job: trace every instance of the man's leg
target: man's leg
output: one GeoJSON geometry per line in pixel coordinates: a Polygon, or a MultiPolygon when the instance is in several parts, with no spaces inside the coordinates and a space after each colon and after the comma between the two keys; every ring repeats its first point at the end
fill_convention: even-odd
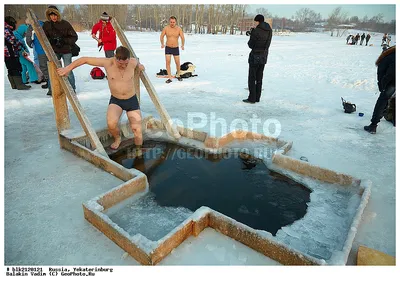
{"type": "Polygon", "coordinates": [[[143,143],[141,119],[141,114],[140,110],[131,110],[133,111],[129,111],[126,113],[129,120],[130,126],[132,131],[134,135],[134,141],[136,148],[136,156],[142,156],[141,147],[143,143]]]}
{"type": "Polygon", "coordinates": [[[382,91],[375,105],[373,115],[371,121],[372,124],[377,125],[380,121],[383,116],[383,114],[384,110],[388,103],[388,101],[394,93],[395,92],[395,88],[394,86],[390,86],[384,91],[382,91]]]}
{"type": "Polygon", "coordinates": [[[49,77],[47,65],[47,56],[44,54],[40,54],[38,55],[39,63],[39,67],[42,72],[47,85],[43,85],[42,88],[48,88],[48,84],[49,77]]]}
{"type": "Polygon", "coordinates": [[[259,102],[260,100],[262,89],[263,72],[265,67],[265,65],[264,64],[257,66],[256,75],[256,92],[255,90],[256,96],[256,100],[254,101],[259,102]]]}
{"type": "Polygon", "coordinates": [[[166,54],[165,56],[166,60],[166,67],[168,75],[168,79],[171,79],[172,78],[171,71],[170,62],[171,64],[171,56],[170,54],[166,54]]]}
{"type": "Polygon", "coordinates": [[[109,132],[110,132],[114,139],[114,143],[109,146],[113,149],[117,149],[120,145],[121,141],[120,131],[118,127],[119,120],[121,116],[123,111],[121,107],[115,104],[109,104],[107,112],[107,123],[109,132]]]}
{"type": "MultiPolygon", "coordinates": [[[[180,78],[180,56],[178,55],[176,56],[174,56],[174,60],[176,65],[177,74],[177,78],[178,77],[180,78]]],[[[181,79],[179,79],[181,80],[183,79],[181,79]]]]}
{"type": "Polygon", "coordinates": [[[249,64],[248,83],[249,92],[248,101],[253,102],[257,101],[256,100],[256,67],[258,66],[254,66],[249,64]]]}
{"type": "MultiPolygon", "coordinates": [[[[64,68],[72,63],[72,54],[70,53],[66,54],[60,54],[64,62],[64,68]]],[[[68,79],[74,91],[76,88],[75,82],[75,78],[73,72],[73,71],[70,71],[68,77],[68,79]]]]}

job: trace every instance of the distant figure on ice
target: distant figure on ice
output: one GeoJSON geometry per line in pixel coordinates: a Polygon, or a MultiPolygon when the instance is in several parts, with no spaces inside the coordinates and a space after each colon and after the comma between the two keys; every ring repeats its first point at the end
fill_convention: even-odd
{"type": "Polygon", "coordinates": [[[376,134],[377,125],[380,121],[384,114],[384,111],[388,104],[389,100],[396,91],[395,72],[395,66],[396,62],[395,57],[395,51],[396,47],[395,46],[388,49],[382,53],[376,61],[378,82],[378,86],[380,93],[380,95],[375,105],[371,122],[370,126],[365,126],[364,129],[372,134],[376,134]]]}
{"type": "Polygon", "coordinates": [[[385,42],[387,45],[387,40],[388,38],[387,33],[385,33],[382,38],[382,42],[381,45],[382,47],[385,42]]]}
{"type": "Polygon", "coordinates": [[[351,41],[350,45],[355,45],[356,43],[356,37],[352,35],[351,37],[351,41]]]}
{"type": "Polygon", "coordinates": [[[361,44],[362,46],[365,38],[365,34],[364,32],[361,36],[360,46],[361,44]]]}
{"type": "Polygon", "coordinates": [[[21,75],[22,67],[19,60],[19,53],[22,49],[22,45],[16,38],[13,32],[16,27],[16,20],[10,16],[6,16],[4,26],[4,40],[5,38],[4,47],[4,59],[6,67],[8,71],[8,78],[11,85],[12,89],[25,90],[32,88],[22,83],[22,79],[21,75]]]}
{"type": "Polygon", "coordinates": [[[371,37],[371,35],[369,34],[367,34],[366,39],[366,46],[367,46],[369,41],[371,37]]]}
{"type": "Polygon", "coordinates": [[[105,11],[100,17],[99,22],[94,25],[92,29],[92,38],[96,39],[98,43],[98,47],[103,48],[105,53],[105,57],[108,58],[114,57],[114,53],[117,45],[116,32],[113,27],[111,23],[111,18],[105,11]],[[100,35],[97,37],[97,33],[100,35]]]}
{"type": "Polygon", "coordinates": [[[358,45],[358,40],[359,42],[360,36],[358,32],[357,35],[355,37],[355,45],[358,45]]]}
{"type": "MultiPolygon", "coordinates": [[[[59,60],[63,59],[64,66],[71,64],[72,60],[72,53],[71,48],[78,39],[78,36],[72,26],[68,21],[62,19],[61,15],[57,7],[52,5],[47,8],[45,13],[47,20],[44,24],[43,27],[44,32],[48,39],[58,59],[59,60]]],[[[74,91],[76,90],[75,82],[75,78],[73,72],[70,72],[68,79],[74,91]]],[[[47,95],[52,95],[51,90],[50,83],[47,95]]]]}
{"type": "Polygon", "coordinates": [[[39,84],[38,80],[38,76],[36,72],[36,70],[33,63],[29,58],[29,50],[25,42],[25,37],[28,27],[26,24],[21,24],[18,28],[14,33],[14,34],[17,39],[21,43],[22,47],[19,54],[19,58],[22,68],[22,81],[25,85],[26,84],[30,82],[39,84]],[[26,74],[28,71],[29,81],[28,80],[26,74]]]}
{"type": "Polygon", "coordinates": [[[248,98],[243,100],[243,102],[253,104],[260,101],[262,86],[263,72],[267,61],[269,49],[271,43],[272,37],[272,29],[268,23],[264,22],[264,16],[259,14],[254,18],[256,28],[252,30],[248,44],[251,49],[248,60],[249,65],[248,82],[249,93],[248,98]]]}
{"type": "Polygon", "coordinates": [[[121,115],[125,109],[134,137],[134,142],[136,146],[136,156],[140,156],[142,143],[143,143],[141,125],[141,116],[139,103],[135,92],[133,80],[136,67],[143,71],[144,67],[136,58],[130,58],[130,51],[126,48],[121,46],[116,49],[115,57],[109,58],[82,57],[76,60],[66,67],[57,69],[59,76],[67,76],[69,72],[78,67],[85,64],[96,66],[104,67],[106,71],[108,79],[108,83],[111,95],[107,111],[107,120],[108,130],[114,138],[114,142],[110,147],[115,150],[120,146],[121,140],[120,132],[118,125],[121,115]]]}
{"type": "Polygon", "coordinates": [[[166,70],[167,68],[168,78],[165,83],[171,83],[172,81],[171,66],[170,68],[171,60],[171,55],[173,55],[176,66],[177,73],[177,79],[180,81],[184,80],[180,76],[180,66],[179,47],[178,38],[181,37],[181,49],[184,50],[184,46],[185,42],[184,34],[181,28],[176,25],[177,21],[176,17],[172,16],[169,19],[169,25],[164,28],[160,36],[161,48],[165,48],[166,70]],[[165,35],[167,38],[166,44],[164,44],[164,39],[165,35]]]}
{"type": "Polygon", "coordinates": [[[391,37],[389,34],[387,37],[387,43],[389,47],[391,42],[391,37]]]}
{"type": "Polygon", "coordinates": [[[349,34],[346,39],[346,44],[350,44],[348,43],[352,36],[353,35],[349,34]]]}

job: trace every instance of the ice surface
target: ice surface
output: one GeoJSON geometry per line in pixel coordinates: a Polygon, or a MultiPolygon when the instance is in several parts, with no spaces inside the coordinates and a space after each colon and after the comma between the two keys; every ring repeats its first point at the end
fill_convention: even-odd
{"type": "MultiPolygon", "coordinates": [[[[127,37],[141,61],[160,99],[172,119],[180,119],[186,128],[188,113],[199,112],[205,114],[210,122],[212,111],[229,126],[233,120],[239,118],[248,122],[254,113],[264,121],[270,118],[278,119],[282,127],[280,139],[294,142],[289,156],[295,158],[306,156],[310,163],[354,176],[361,179],[370,179],[373,183],[371,197],[365,210],[366,215],[376,215],[360,223],[348,264],[354,264],[358,246],[362,244],[394,256],[396,252],[395,136],[396,130],[389,122],[382,120],[375,136],[363,131],[362,127],[368,124],[378,95],[375,62],[381,52],[380,41],[383,34],[374,32],[370,42],[373,46],[345,46],[345,37],[331,37],[329,33],[293,33],[289,36],[274,36],[264,74],[261,102],[254,105],[244,104],[241,100],[247,97],[248,48],[246,36],[214,35],[191,35],[186,37],[185,49],[181,56],[181,62],[190,61],[196,65],[196,77],[166,85],[165,80],[154,77],[160,68],[165,68],[165,56],[159,45],[159,33],[126,32],[127,37]],[[364,112],[364,118],[354,114],[343,114],[340,96],[357,105],[357,112],[364,112]]],[[[123,250],[83,219],[82,204],[120,184],[120,180],[59,147],[52,100],[40,86],[33,84],[29,91],[12,90],[8,81],[6,68],[4,68],[4,261],[6,265],[127,265],[138,264],[130,257],[122,261],[123,250]]],[[[95,129],[103,129],[106,124],[105,114],[110,96],[106,80],[91,80],[90,75],[91,66],[82,66],[74,70],[78,98],[88,118],[95,129]]],[[[89,32],[81,32],[77,43],[81,48],[80,56],[105,56],[98,49],[89,32]]],[[[203,245],[192,253],[186,253],[177,247],[173,264],[196,262],[207,264],[201,253],[203,245]]],[[[141,89],[141,108],[143,116],[151,115],[160,118],[143,85],[141,89]]],[[[263,264],[263,256],[244,246],[242,251],[247,257],[246,264],[263,264]]],[[[207,125],[192,128],[210,133],[220,137],[223,131],[220,126],[207,125]]],[[[225,264],[231,264],[230,258],[239,258],[231,244],[226,247],[225,264]]],[[[69,106],[72,131],[81,131],[79,122],[69,106]]],[[[220,239],[220,234],[213,232],[209,242],[232,243],[230,239],[220,239]]],[[[193,246],[200,242],[200,238],[192,238],[193,246]]],[[[127,121],[125,113],[120,121],[127,121]]],[[[396,43],[396,36],[392,36],[392,42],[396,43]]],[[[256,132],[264,133],[260,126],[256,132]]],[[[349,29],[348,33],[361,32],[349,29]]]]}
{"type": "Polygon", "coordinates": [[[193,212],[186,208],[162,207],[156,204],[153,193],[149,192],[137,197],[126,201],[122,207],[120,205],[119,209],[108,210],[106,213],[112,221],[129,233],[131,235],[141,234],[150,240],[157,241],[166,235],[185,220],[192,215],[193,212]]]}

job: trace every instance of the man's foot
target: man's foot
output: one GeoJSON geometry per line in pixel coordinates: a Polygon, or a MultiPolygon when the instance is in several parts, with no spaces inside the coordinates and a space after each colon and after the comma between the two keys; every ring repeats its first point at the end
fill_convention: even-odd
{"type": "Polygon", "coordinates": [[[249,99],[244,99],[243,102],[253,104],[254,104],[256,103],[248,100],[249,99]]]}
{"type": "Polygon", "coordinates": [[[364,130],[372,134],[376,134],[376,131],[377,125],[371,123],[369,126],[364,126],[364,130]]]}
{"type": "Polygon", "coordinates": [[[31,83],[40,84],[42,83],[40,82],[37,80],[31,83]]]}
{"type": "Polygon", "coordinates": [[[180,77],[177,77],[178,81],[182,81],[183,80],[182,77],[178,76],[180,77]]]}
{"type": "Polygon", "coordinates": [[[171,83],[172,81],[173,80],[170,79],[166,80],[166,83],[171,83]]]}
{"type": "Polygon", "coordinates": [[[52,96],[52,93],[50,89],[47,93],[48,96],[52,96]]]}
{"type": "Polygon", "coordinates": [[[47,89],[48,87],[48,82],[45,83],[45,84],[41,86],[43,89],[47,89]]]}
{"type": "Polygon", "coordinates": [[[120,145],[121,141],[121,137],[119,137],[115,139],[114,144],[113,142],[110,146],[110,148],[114,150],[118,149],[118,148],[120,145]]]}

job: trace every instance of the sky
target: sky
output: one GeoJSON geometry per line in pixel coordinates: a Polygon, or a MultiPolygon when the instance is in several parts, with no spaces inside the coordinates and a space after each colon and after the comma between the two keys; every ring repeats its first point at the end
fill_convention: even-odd
{"type": "Polygon", "coordinates": [[[282,17],[291,18],[292,15],[295,15],[296,11],[302,8],[309,8],[313,10],[317,13],[321,13],[322,18],[328,18],[329,15],[336,7],[341,6],[344,11],[348,12],[349,17],[358,16],[361,20],[366,14],[370,18],[381,13],[384,15],[383,20],[385,22],[389,22],[397,17],[396,16],[395,5],[374,5],[370,4],[344,5],[333,5],[335,4],[323,5],[308,4],[298,5],[289,4],[281,5],[275,4],[265,5],[261,5],[253,4],[248,6],[247,12],[250,14],[255,14],[258,8],[264,8],[268,10],[273,16],[277,15],[282,17]]]}

